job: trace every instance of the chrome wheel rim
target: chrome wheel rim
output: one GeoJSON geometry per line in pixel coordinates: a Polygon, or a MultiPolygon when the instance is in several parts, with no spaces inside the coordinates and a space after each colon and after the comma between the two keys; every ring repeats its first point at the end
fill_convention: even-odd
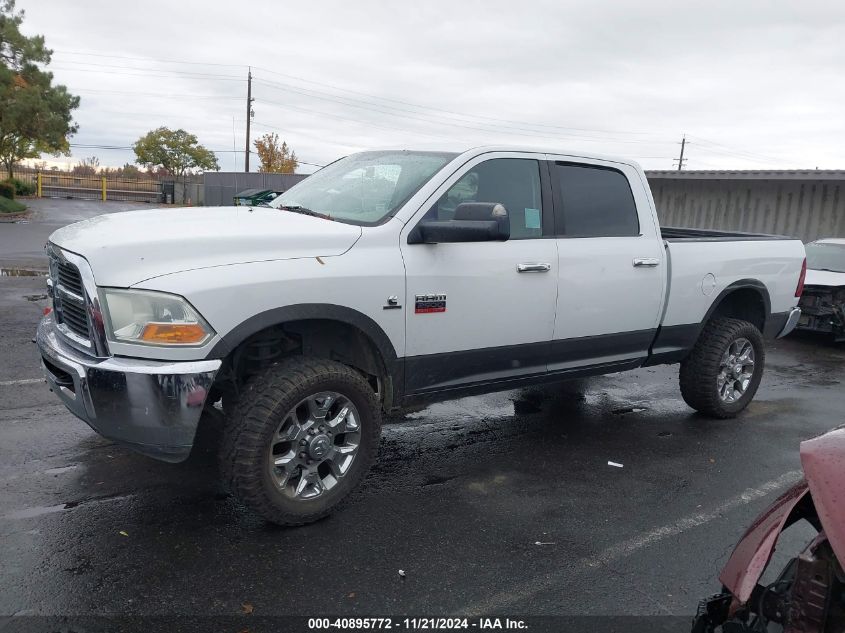
{"type": "Polygon", "coordinates": [[[310,395],[302,400],[287,413],[273,435],[269,453],[269,467],[272,480],[279,492],[289,498],[302,501],[312,500],[326,493],[336,486],[349,471],[359,449],[361,437],[360,417],[357,409],[349,398],[337,392],[325,391],[310,395]]]}
{"type": "Polygon", "coordinates": [[[755,357],[753,345],[747,338],[739,338],[732,342],[724,353],[720,362],[719,373],[717,377],[717,386],[720,399],[726,403],[733,403],[740,399],[746,393],[755,371],[755,357]]]}

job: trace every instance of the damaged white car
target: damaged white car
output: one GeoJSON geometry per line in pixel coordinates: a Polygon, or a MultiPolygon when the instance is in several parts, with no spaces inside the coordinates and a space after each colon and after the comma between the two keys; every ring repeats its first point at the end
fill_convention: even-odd
{"type": "Polygon", "coordinates": [[[845,341],[845,238],[837,239],[821,239],[806,245],[807,269],[804,292],[799,303],[802,313],[796,329],[831,334],[836,342],[845,341]]]}

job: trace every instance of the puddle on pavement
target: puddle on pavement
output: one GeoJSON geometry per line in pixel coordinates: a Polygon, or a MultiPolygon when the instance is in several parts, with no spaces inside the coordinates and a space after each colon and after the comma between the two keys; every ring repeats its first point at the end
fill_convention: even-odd
{"type": "Polygon", "coordinates": [[[514,416],[514,402],[506,397],[498,398],[471,396],[460,399],[430,404],[420,411],[413,411],[402,416],[407,420],[432,421],[450,420],[464,416],[491,419],[510,417],[514,416]]]}
{"type": "Polygon", "coordinates": [[[78,468],[78,465],[68,465],[70,466],[59,467],[48,469],[43,472],[46,474],[50,474],[55,475],[60,474],[74,470],[78,468]]]}
{"type": "Polygon", "coordinates": [[[638,406],[633,406],[629,407],[618,408],[611,411],[615,415],[623,415],[633,413],[640,413],[646,411],[648,407],[638,406]]]}
{"type": "Polygon", "coordinates": [[[15,520],[33,518],[66,510],[66,503],[53,506],[38,506],[15,511],[2,516],[6,519],[15,520]]]}
{"type": "Polygon", "coordinates": [[[17,268],[0,268],[0,277],[47,277],[47,271],[17,268]]]}

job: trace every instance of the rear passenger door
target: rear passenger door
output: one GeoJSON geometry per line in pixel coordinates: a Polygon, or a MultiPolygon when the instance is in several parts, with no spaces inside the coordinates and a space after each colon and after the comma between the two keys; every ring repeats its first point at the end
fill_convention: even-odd
{"type": "Polygon", "coordinates": [[[550,160],[549,166],[554,197],[559,270],[556,319],[548,369],[552,372],[593,365],[607,365],[631,363],[646,357],[657,328],[664,294],[665,254],[647,192],[637,170],[627,165],[605,161],[550,160]]]}

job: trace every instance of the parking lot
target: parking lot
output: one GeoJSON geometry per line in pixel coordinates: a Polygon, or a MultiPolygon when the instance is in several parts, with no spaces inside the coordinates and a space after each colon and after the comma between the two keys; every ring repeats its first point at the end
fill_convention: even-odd
{"type": "Polygon", "coordinates": [[[262,616],[510,614],[531,615],[692,615],[699,599],[718,590],[717,572],[753,517],[800,476],[798,443],[845,422],[845,346],[796,335],[769,345],[763,386],[746,413],[736,420],[713,421],[693,413],[679,397],[676,366],[660,366],[595,379],[434,404],[387,419],[378,463],[352,502],[326,520],[302,528],[284,529],[268,525],[240,507],[216,481],[212,438],[205,438],[188,463],[162,464],[113,445],[69,414],[40,380],[39,360],[31,340],[46,299],[40,246],[56,226],[97,212],[125,210],[126,205],[39,200],[28,224],[0,224],[0,355],[0,614],[79,615],[222,615],[245,620],[262,616]]]}

